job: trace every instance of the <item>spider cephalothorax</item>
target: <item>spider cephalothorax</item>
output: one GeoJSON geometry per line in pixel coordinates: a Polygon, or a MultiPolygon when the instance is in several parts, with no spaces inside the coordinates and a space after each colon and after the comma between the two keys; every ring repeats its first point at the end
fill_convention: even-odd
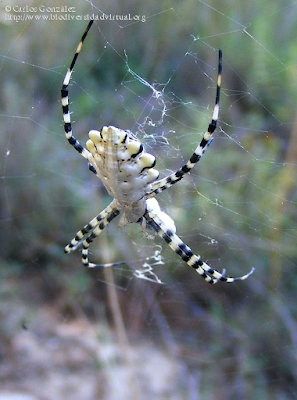
{"type": "Polygon", "coordinates": [[[236,278],[228,277],[212,268],[202,260],[200,256],[194,254],[190,248],[176,235],[176,228],[173,220],[164,212],[160,208],[155,196],[181,180],[197,163],[213,139],[213,133],[216,129],[219,112],[219,101],[222,65],[222,51],[219,52],[216,98],[212,119],[204,136],[188,162],[176,171],[162,179],[158,180],[159,172],[154,168],[156,161],[154,156],[146,152],[141,142],[129,130],[123,130],[113,126],[105,126],[99,131],[91,129],[85,149],[73,136],[69,108],[68,88],[74,66],[88,32],[93,23],[91,19],[86,29],[77,48],[73,59],[65,76],[61,93],[65,135],[69,142],[89,163],[89,168],[101,180],[107,191],[114,199],[108,206],[79,231],[65,248],[66,253],[76,250],[82,243],[82,263],[88,267],[100,267],[105,265],[89,263],[88,250],[91,243],[114,218],[120,214],[120,226],[135,222],[142,224],[143,228],[148,227],[156,232],[188,265],[192,267],[209,283],[215,283],[219,281],[232,282],[245,279],[252,273],[253,269],[246,275],[236,278]]]}

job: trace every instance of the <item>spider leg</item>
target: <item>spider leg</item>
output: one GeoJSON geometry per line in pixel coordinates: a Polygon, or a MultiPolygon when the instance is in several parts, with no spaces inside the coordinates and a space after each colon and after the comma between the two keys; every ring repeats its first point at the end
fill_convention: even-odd
{"type": "Polygon", "coordinates": [[[180,168],[174,173],[162,179],[152,183],[152,188],[150,192],[147,197],[153,196],[167,189],[179,181],[183,178],[185,174],[189,173],[192,169],[199,161],[209,145],[210,145],[213,139],[213,134],[216,128],[219,114],[219,103],[221,82],[222,64],[222,52],[220,49],[219,51],[218,72],[217,76],[216,97],[211,123],[209,124],[208,129],[205,133],[200,143],[190,158],[185,165],[180,168]]]}
{"type": "Polygon", "coordinates": [[[102,220],[109,217],[111,214],[117,210],[115,201],[112,201],[106,208],[95,217],[79,231],[77,232],[75,236],[66,247],[65,246],[64,252],[68,254],[71,252],[75,251],[83,241],[85,236],[96,228],[102,220]]]}
{"type": "MultiPolygon", "coordinates": [[[[103,230],[120,212],[119,210],[115,209],[114,210],[114,211],[105,218],[96,226],[88,237],[83,241],[82,250],[82,262],[85,267],[93,268],[96,267],[101,267],[108,266],[117,265],[118,263],[106,264],[97,264],[91,263],[89,262],[88,253],[90,244],[94,241],[94,239],[98,237],[103,230]]],[[[121,262],[118,264],[122,264],[122,262],[121,262]]]]}
{"type": "Polygon", "coordinates": [[[161,238],[164,239],[171,249],[181,257],[187,264],[195,269],[197,273],[203,277],[207,282],[213,284],[219,281],[230,283],[237,281],[241,281],[246,279],[253,273],[254,269],[253,269],[247,274],[243,276],[234,278],[225,276],[225,272],[221,273],[211,267],[203,261],[199,255],[195,255],[191,249],[170,229],[169,230],[162,220],[158,215],[158,211],[148,206],[148,208],[144,216],[148,223],[150,227],[154,229],[161,238]]]}
{"type": "Polygon", "coordinates": [[[77,47],[75,54],[69,67],[66,73],[63,83],[61,91],[61,98],[63,114],[64,125],[64,129],[66,137],[68,141],[83,157],[89,161],[89,168],[92,172],[96,174],[96,170],[93,164],[93,158],[90,152],[80,144],[80,142],[73,136],[72,131],[71,119],[70,115],[69,106],[69,99],[68,88],[73,70],[75,64],[82,47],[82,45],[87,35],[89,30],[93,23],[93,20],[91,20],[88,25],[77,47]]]}

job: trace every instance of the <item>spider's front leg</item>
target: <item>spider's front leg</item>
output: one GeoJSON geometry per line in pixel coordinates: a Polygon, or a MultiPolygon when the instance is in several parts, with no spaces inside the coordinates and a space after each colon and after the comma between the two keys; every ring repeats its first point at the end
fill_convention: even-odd
{"type": "Polygon", "coordinates": [[[86,235],[90,235],[95,228],[100,224],[100,222],[107,218],[113,213],[118,210],[117,209],[117,208],[115,200],[114,200],[102,211],[87,224],[79,231],[77,232],[75,236],[66,247],[65,246],[64,252],[68,254],[71,252],[75,251],[80,245],[83,241],[86,236],[86,235]]]}
{"type": "Polygon", "coordinates": [[[169,216],[163,212],[161,212],[157,200],[153,198],[147,200],[147,210],[144,217],[151,228],[153,228],[162,239],[164,239],[171,249],[176,253],[190,266],[209,283],[213,284],[219,281],[230,283],[247,279],[253,272],[254,268],[247,274],[243,276],[234,278],[232,277],[228,277],[214,269],[204,262],[199,255],[195,255],[191,249],[178,237],[173,229],[165,223],[164,215],[171,220],[169,216]]]}
{"type": "Polygon", "coordinates": [[[97,264],[89,263],[88,254],[88,250],[90,245],[96,237],[98,237],[103,230],[120,212],[117,208],[115,200],[113,202],[87,224],[82,230],[78,231],[74,238],[70,242],[65,248],[65,253],[69,253],[76,250],[82,243],[82,262],[84,266],[89,267],[98,267],[114,265],[123,264],[123,262],[116,263],[110,264],[97,264]]]}
{"type": "Polygon", "coordinates": [[[93,268],[96,267],[103,267],[115,265],[119,264],[123,264],[123,262],[108,264],[99,264],[91,263],[89,262],[88,253],[89,247],[90,245],[100,234],[115,217],[120,213],[119,210],[115,209],[110,215],[102,220],[99,224],[92,232],[82,243],[82,262],[85,267],[93,268]]]}

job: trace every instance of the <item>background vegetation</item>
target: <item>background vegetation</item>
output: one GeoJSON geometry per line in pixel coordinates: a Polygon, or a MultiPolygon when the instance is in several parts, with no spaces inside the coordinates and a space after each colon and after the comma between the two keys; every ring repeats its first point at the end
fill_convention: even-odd
{"type": "Polygon", "coordinates": [[[1,19],[0,164],[1,239],[0,290],[0,378],[2,390],[27,392],[39,399],[121,399],[224,399],[297,399],[296,275],[297,257],[296,234],[296,163],[297,141],[296,105],[297,81],[297,4],[286,0],[238,2],[227,0],[178,0],[139,2],[135,0],[79,2],[55,2],[55,6],[75,6],[75,15],[95,14],[145,16],[145,22],[98,21],[92,29],[77,64],[70,89],[75,136],[84,143],[88,130],[111,124],[132,130],[159,159],[157,165],[163,174],[177,168],[188,158],[209,122],[214,101],[217,49],[222,47],[224,60],[220,124],[215,140],[197,169],[180,184],[160,196],[160,204],[175,219],[179,235],[213,266],[234,276],[243,275],[254,265],[256,272],[246,283],[207,285],[158,239],[147,242],[136,224],[120,230],[114,222],[92,247],[92,259],[99,262],[125,260],[127,265],[108,270],[83,270],[78,252],[66,257],[62,249],[79,229],[109,203],[110,199],[101,184],[88,170],[83,159],[69,147],[63,133],[60,94],[61,83],[78,41],[86,25],[86,21],[8,21],[4,4],[1,19]],[[135,270],[142,270],[145,262],[153,266],[153,271],[164,284],[135,278],[135,270]],[[135,72],[163,94],[157,99],[149,87],[139,81],[131,71],[135,72]]]}

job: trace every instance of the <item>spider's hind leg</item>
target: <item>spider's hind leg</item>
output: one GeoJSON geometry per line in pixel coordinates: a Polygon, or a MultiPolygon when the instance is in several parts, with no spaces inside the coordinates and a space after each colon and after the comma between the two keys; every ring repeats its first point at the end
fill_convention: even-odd
{"type": "Polygon", "coordinates": [[[97,175],[97,171],[95,167],[89,162],[88,165],[89,170],[92,172],[96,175],[97,175]]]}
{"type": "Polygon", "coordinates": [[[222,65],[222,52],[223,51],[219,50],[218,69],[217,78],[216,95],[212,118],[210,124],[209,122],[208,128],[199,144],[190,158],[184,165],[175,172],[163,178],[152,183],[152,187],[151,191],[147,197],[155,195],[169,188],[173,185],[180,181],[186,174],[190,173],[193,168],[200,160],[202,156],[213,140],[213,134],[217,127],[217,123],[219,115],[219,103],[221,83],[222,65]]]}
{"type": "MultiPolygon", "coordinates": [[[[61,99],[63,115],[64,127],[65,136],[70,144],[72,146],[86,159],[89,161],[92,159],[91,154],[73,135],[72,131],[71,116],[69,105],[69,93],[68,89],[71,78],[75,64],[82,47],[82,45],[93,23],[92,19],[88,24],[88,25],[77,47],[73,58],[64,78],[63,84],[61,90],[61,99]]],[[[96,173],[94,166],[90,162],[89,167],[92,172],[96,173]]]]}

